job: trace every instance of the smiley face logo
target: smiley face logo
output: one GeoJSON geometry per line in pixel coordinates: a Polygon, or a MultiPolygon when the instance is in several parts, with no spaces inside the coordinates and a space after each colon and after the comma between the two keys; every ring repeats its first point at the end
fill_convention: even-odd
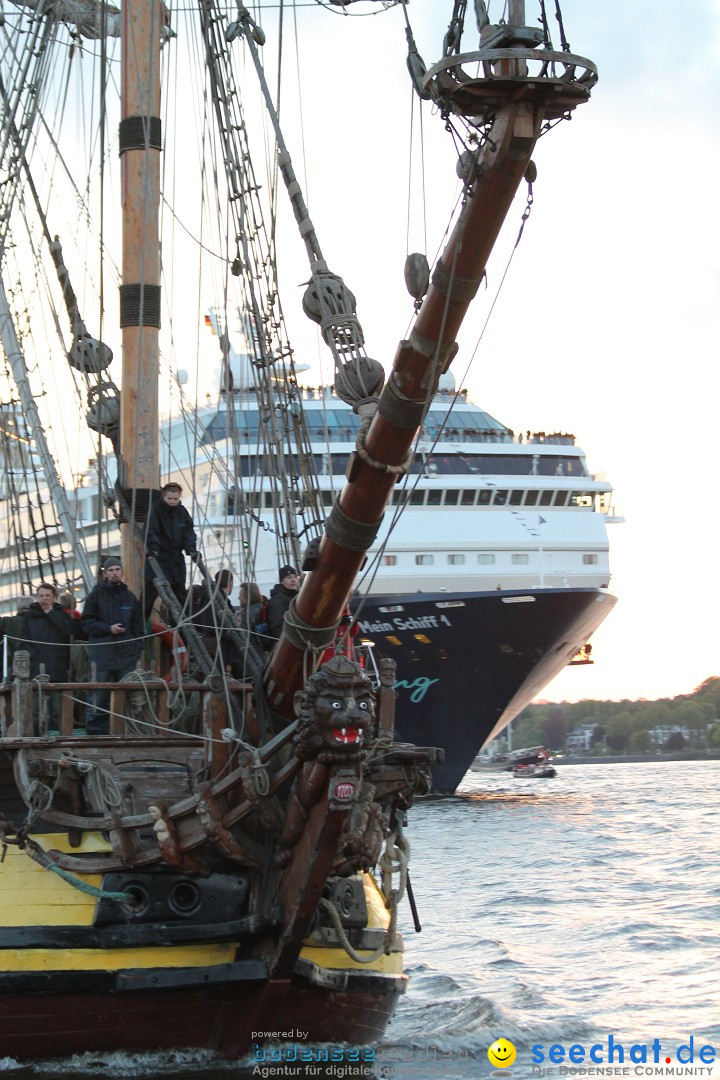
{"type": "Polygon", "coordinates": [[[488,1058],[491,1064],[500,1068],[506,1068],[514,1063],[516,1056],[516,1050],[513,1044],[504,1038],[500,1038],[491,1045],[488,1050],[488,1058]]]}

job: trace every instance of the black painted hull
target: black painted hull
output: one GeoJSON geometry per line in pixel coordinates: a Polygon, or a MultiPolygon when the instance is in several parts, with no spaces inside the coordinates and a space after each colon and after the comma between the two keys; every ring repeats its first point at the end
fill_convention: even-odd
{"type": "Polygon", "coordinates": [[[592,588],[539,590],[370,596],[362,604],[360,640],[367,637],[375,643],[375,658],[389,657],[397,661],[398,698],[396,716],[396,737],[417,744],[443,747],[445,763],[433,767],[433,792],[453,793],[486,740],[499,734],[568,663],[609,613],[617,599],[605,590],[592,588]]]}

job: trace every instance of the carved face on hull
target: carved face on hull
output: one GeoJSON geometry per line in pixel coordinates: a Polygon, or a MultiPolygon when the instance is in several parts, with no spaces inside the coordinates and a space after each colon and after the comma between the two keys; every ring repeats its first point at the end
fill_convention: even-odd
{"type": "Polygon", "coordinates": [[[296,739],[296,754],[304,761],[315,757],[324,762],[356,760],[364,756],[367,746],[375,737],[374,695],[371,683],[358,665],[342,656],[336,656],[321,667],[310,679],[304,691],[298,692],[295,699],[295,710],[300,722],[296,739]]]}
{"type": "Polygon", "coordinates": [[[329,687],[320,691],[315,702],[315,715],[328,745],[356,746],[362,744],[373,717],[373,701],[370,689],[357,688],[337,691],[329,687]]]}

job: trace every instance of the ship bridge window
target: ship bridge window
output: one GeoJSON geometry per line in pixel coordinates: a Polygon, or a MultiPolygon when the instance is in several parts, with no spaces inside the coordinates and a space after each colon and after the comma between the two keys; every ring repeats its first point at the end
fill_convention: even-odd
{"type": "Polygon", "coordinates": [[[510,492],[510,505],[515,506],[519,506],[522,502],[523,492],[514,490],[510,492]]]}
{"type": "Polygon", "coordinates": [[[533,490],[525,491],[524,505],[529,506],[533,506],[537,504],[539,492],[533,490]]]}
{"type": "Polygon", "coordinates": [[[570,505],[585,508],[592,508],[593,504],[593,496],[591,493],[573,492],[570,499],[570,505]]]}
{"type": "Polygon", "coordinates": [[[465,563],[465,555],[461,553],[449,553],[447,556],[447,563],[451,565],[461,565],[465,563]]]}
{"type": "Polygon", "coordinates": [[[305,420],[309,434],[313,437],[321,437],[325,436],[331,439],[344,439],[349,438],[356,433],[359,427],[359,418],[350,410],[326,409],[328,410],[306,410],[305,415],[305,420]]]}
{"type": "Polygon", "coordinates": [[[554,455],[538,455],[537,474],[546,476],[551,475],[568,477],[573,476],[587,476],[588,472],[583,459],[576,457],[570,457],[554,455]]]}
{"type": "Polygon", "coordinates": [[[441,505],[443,491],[436,489],[428,490],[427,497],[427,504],[430,506],[437,506],[441,505]]]}
{"type": "Polygon", "coordinates": [[[584,553],[582,559],[583,565],[596,565],[598,562],[598,558],[597,554],[591,553],[584,553]]]}
{"type": "Polygon", "coordinates": [[[417,554],[415,558],[416,565],[432,565],[434,562],[434,556],[431,554],[417,554]]]}
{"type": "Polygon", "coordinates": [[[477,554],[477,560],[478,564],[483,565],[493,565],[496,561],[496,557],[494,553],[484,553],[482,552],[477,554]]]}
{"type": "Polygon", "coordinates": [[[529,455],[472,454],[465,456],[473,471],[496,475],[530,475],[533,471],[533,457],[529,455]]]}
{"type": "Polygon", "coordinates": [[[425,498],[425,491],[416,489],[411,492],[409,501],[410,505],[416,506],[417,505],[423,505],[425,498]]]}
{"type": "Polygon", "coordinates": [[[547,506],[551,505],[553,492],[551,491],[542,491],[540,494],[540,499],[539,501],[541,506],[547,506]]]}
{"type": "Polygon", "coordinates": [[[465,490],[462,492],[461,503],[463,506],[470,505],[474,505],[476,493],[474,490],[465,490]]]}
{"type": "Polygon", "coordinates": [[[521,565],[529,563],[529,558],[528,554],[524,553],[512,553],[511,560],[512,564],[517,565],[521,565]]]}
{"type": "Polygon", "coordinates": [[[553,501],[553,505],[558,506],[565,506],[569,497],[569,493],[565,491],[557,491],[553,501]]]}
{"type": "Polygon", "coordinates": [[[493,493],[490,489],[479,490],[478,497],[478,503],[485,506],[490,505],[492,498],[493,493]]]}
{"type": "Polygon", "coordinates": [[[498,506],[498,505],[502,506],[506,504],[508,495],[508,490],[496,490],[494,500],[494,505],[498,506]]]}
{"type": "Polygon", "coordinates": [[[453,436],[473,435],[490,440],[511,439],[510,431],[488,414],[478,409],[467,411],[454,410],[448,415],[447,410],[432,407],[428,412],[424,426],[424,430],[439,430],[442,426],[444,435],[453,436]]]}
{"type": "Polygon", "coordinates": [[[445,492],[445,497],[444,502],[446,506],[457,506],[460,496],[460,491],[457,489],[450,489],[445,492]]]}

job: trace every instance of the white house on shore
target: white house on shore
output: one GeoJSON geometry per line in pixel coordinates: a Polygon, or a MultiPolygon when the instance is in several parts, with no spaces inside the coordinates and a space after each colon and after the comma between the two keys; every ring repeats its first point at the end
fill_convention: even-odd
{"type": "Polygon", "coordinates": [[[581,725],[574,729],[574,731],[567,736],[565,744],[567,750],[578,752],[585,752],[591,749],[594,739],[594,734],[598,725],[594,723],[581,725]]]}

